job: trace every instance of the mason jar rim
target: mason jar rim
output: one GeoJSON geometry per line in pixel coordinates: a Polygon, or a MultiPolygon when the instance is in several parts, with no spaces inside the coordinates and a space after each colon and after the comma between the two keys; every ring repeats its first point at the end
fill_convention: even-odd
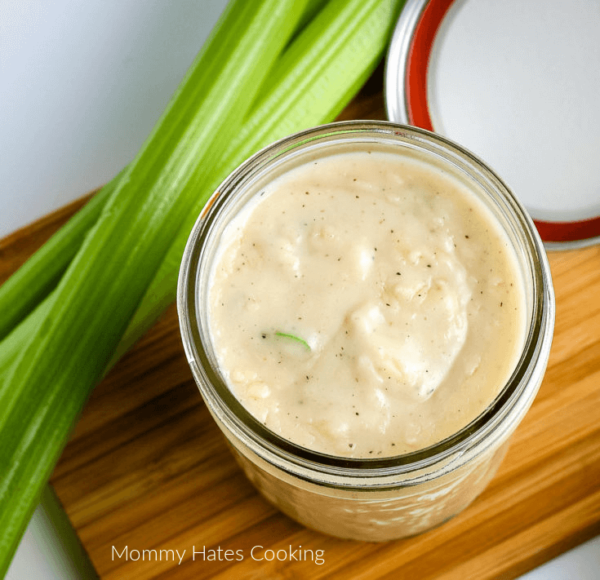
{"type": "Polygon", "coordinates": [[[537,390],[532,377],[541,364],[545,367],[554,325],[554,298],[549,267],[543,246],[531,219],[507,186],[486,164],[469,151],[441,136],[422,129],[383,121],[345,121],[315,127],[279,140],[261,150],[232,172],[211,197],[192,230],[183,256],[178,285],[177,304],[184,349],[197,384],[210,410],[267,461],[282,460],[288,465],[340,477],[382,477],[412,473],[466,451],[493,433],[520,400],[527,409],[537,390]],[[267,170],[274,162],[298,148],[344,138],[360,141],[368,138],[375,143],[383,137],[410,142],[418,148],[441,156],[445,161],[467,169],[494,189],[508,211],[511,223],[520,233],[532,275],[531,313],[521,356],[510,378],[492,402],[472,421],[454,434],[428,447],[404,454],[380,458],[353,458],[324,454],[298,445],[276,434],[251,415],[233,394],[220,375],[202,338],[197,304],[199,271],[203,265],[204,252],[215,224],[234,195],[243,191],[244,184],[267,170]]]}

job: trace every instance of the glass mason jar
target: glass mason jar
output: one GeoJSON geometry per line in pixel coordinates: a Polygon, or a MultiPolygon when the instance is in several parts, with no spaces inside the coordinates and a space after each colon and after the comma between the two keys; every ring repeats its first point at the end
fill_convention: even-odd
{"type": "Polygon", "coordinates": [[[184,348],[195,379],[212,416],[225,435],[242,469],[263,496],[286,514],[310,528],[338,537],[369,541],[382,541],[414,535],[440,524],[463,510],[477,497],[495,473],[507,449],[509,438],[528,410],[542,381],[550,350],[555,316],[554,297],[549,267],[543,246],[530,218],[506,186],[484,163],[454,143],[424,130],[383,122],[343,122],[307,130],[266,147],[234,171],[214,194],[193,229],[184,254],[178,288],[178,308],[184,348]],[[515,371],[490,405],[473,421],[449,437],[429,447],[403,455],[373,459],[337,457],[311,451],[278,436],[253,417],[230,391],[219,371],[208,328],[208,295],[211,267],[224,228],[235,215],[268,182],[305,161],[362,146],[402,154],[414,154],[455,176],[482,200],[502,226],[513,245],[525,284],[527,319],[524,346],[515,371]]]}

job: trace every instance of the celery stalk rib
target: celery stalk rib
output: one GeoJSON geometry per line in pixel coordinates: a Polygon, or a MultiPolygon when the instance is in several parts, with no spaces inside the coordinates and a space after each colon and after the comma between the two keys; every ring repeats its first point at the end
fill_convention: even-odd
{"type": "Polygon", "coordinates": [[[38,251],[12,276],[0,287],[0,340],[6,336],[56,285],[72,259],[77,252],[86,234],[98,218],[105,203],[112,193],[117,177],[105,186],[38,251]]]}
{"type": "MultiPolygon", "coordinates": [[[[27,343],[28,339],[44,319],[48,312],[51,304],[53,294],[50,294],[46,299],[37,306],[35,310],[6,337],[2,340],[0,352],[0,385],[3,385],[6,380],[9,370],[27,343]]],[[[0,386],[0,394],[3,387],[0,386]]]]}
{"type": "Polygon", "coordinates": [[[53,293],[50,308],[3,379],[0,389],[0,541],[0,576],[6,570],[38,496],[92,387],[103,373],[121,337],[183,221],[195,204],[196,191],[201,188],[246,114],[261,83],[295,29],[306,2],[294,0],[233,0],[183,81],[155,129],[116,186],[103,211],[53,293]]]}

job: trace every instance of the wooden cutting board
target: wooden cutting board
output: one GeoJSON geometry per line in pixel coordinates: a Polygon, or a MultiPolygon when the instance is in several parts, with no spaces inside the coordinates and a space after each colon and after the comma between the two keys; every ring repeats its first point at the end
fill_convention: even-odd
{"type": "MultiPolygon", "coordinates": [[[[508,455],[490,486],[465,512],[439,528],[414,538],[382,544],[341,541],[306,529],[281,514],[262,499],[240,472],[200,397],[184,357],[174,307],[170,308],[156,326],[114,369],[95,390],[52,477],[52,483],[102,579],[199,578],[422,579],[513,578],[600,533],[600,247],[550,255],[557,300],[556,332],[547,374],[534,405],[515,434],[508,455]],[[253,547],[324,550],[324,564],[311,561],[261,562],[249,558],[253,547]],[[115,555],[113,547],[122,555],[124,550],[186,550],[181,564],[167,552],[161,561],[128,561],[115,555]],[[203,549],[243,550],[243,561],[203,561],[200,555],[191,555],[203,549]]],[[[79,201],[0,241],[0,281],[5,278],[86,200],[79,201]]],[[[344,112],[341,118],[385,118],[379,73],[344,112]]]]}

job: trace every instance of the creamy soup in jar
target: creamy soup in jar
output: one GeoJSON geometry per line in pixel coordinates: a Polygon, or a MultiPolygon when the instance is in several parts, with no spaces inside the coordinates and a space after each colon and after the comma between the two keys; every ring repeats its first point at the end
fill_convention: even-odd
{"type": "Polygon", "coordinates": [[[425,448],[457,432],[485,410],[509,379],[524,347],[526,320],[524,281],[510,241],[488,208],[457,178],[414,157],[372,150],[344,152],[309,161],[284,173],[260,189],[225,229],[212,270],[209,295],[210,334],[222,376],[236,397],[264,425],[284,438],[312,450],[336,456],[371,458],[394,456],[425,448]]]}

